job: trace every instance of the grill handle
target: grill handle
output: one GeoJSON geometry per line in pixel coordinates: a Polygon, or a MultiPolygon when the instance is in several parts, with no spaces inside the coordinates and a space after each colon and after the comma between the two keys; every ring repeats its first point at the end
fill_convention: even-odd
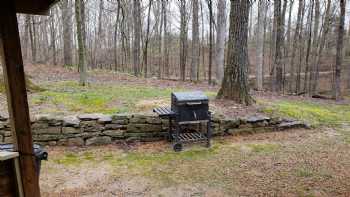
{"type": "Polygon", "coordinates": [[[201,105],[203,103],[201,102],[187,102],[186,104],[190,106],[197,105],[201,105]]]}

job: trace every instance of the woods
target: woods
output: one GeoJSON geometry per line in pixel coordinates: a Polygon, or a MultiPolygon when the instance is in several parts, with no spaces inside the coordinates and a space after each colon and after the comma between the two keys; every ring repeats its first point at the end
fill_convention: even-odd
{"type": "MultiPolygon", "coordinates": [[[[18,15],[20,26],[25,61],[35,64],[61,65],[75,69],[80,72],[80,82],[83,86],[89,79],[87,73],[94,68],[126,73],[139,77],[179,80],[196,82],[207,81],[210,85],[223,85],[225,67],[232,66],[229,59],[246,52],[247,60],[239,67],[245,68],[246,87],[261,91],[272,91],[283,94],[313,96],[336,90],[332,97],[338,98],[350,85],[349,53],[344,52],[348,47],[350,36],[347,16],[342,14],[341,5],[346,11],[346,5],[330,0],[280,0],[268,1],[264,0],[247,2],[249,19],[246,26],[248,33],[247,46],[239,45],[247,50],[236,53],[231,49],[229,30],[234,21],[227,18],[235,1],[219,0],[165,0],[159,1],[149,0],[145,1],[135,0],[131,1],[119,0],[63,0],[52,8],[49,19],[40,16],[18,15]]],[[[238,14],[234,20],[240,20],[243,16],[238,14]]]]}

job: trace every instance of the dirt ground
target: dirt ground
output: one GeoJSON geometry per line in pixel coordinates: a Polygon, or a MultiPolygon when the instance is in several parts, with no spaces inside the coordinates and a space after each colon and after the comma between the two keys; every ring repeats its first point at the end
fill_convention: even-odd
{"type": "Polygon", "coordinates": [[[196,146],[187,147],[182,153],[176,154],[171,151],[169,146],[166,142],[127,145],[123,144],[100,147],[81,148],[49,147],[50,160],[43,163],[41,178],[41,189],[44,196],[158,196],[176,197],[189,196],[218,196],[321,196],[350,196],[350,129],[344,127],[338,130],[327,128],[312,130],[294,130],[286,132],[263,133],[254,135],[229,137],[224,139],[216,138],[213,147],[209,150],[196,146]]]}

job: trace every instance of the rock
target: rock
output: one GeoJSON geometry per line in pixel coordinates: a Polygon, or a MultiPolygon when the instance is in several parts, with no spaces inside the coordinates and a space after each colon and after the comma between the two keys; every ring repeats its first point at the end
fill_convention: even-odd
{"type": "Polygon", "coordinates": [[[101,124],[111,123],[112,121],[112,117],[108,115],[104,115],[100,117],[100,118],[96,121],[101,124]]]}
{"type": "Polygon", "coordinates": [[[66,127],[79,127],[80,123],[80,119],[75,116],[67,116],[63,118],[63,126],[66,127]]]}
{"type": "Polygon", "coordinates": [[[139,124],[143,124],[147,123],[147,119],[148,117],[146,115],[142,114],[135,114],[134,116],[133,114],[129,121],[130,123],[135,124],[133,123],[139,124]]]}
{"type": "Polygon", "coordinates": [[[84,144],[84,140],[81,138],[70,138],[66,140],[66,145],[69,146],[83,146],[84,144]]]}
{"type": "Polygon", "coordinates": [[[0,123],[0,129],[4,129],[5,127],[5,123],[0,123]]]}
{"type": "Polygon", "coordinates": [[[4,136],[7,137],[13,136],[12,135],[12,131],[6,130],[4,132],[4,136]]]}
{"type": "Polygon", "coordinates": [[[43,129],[45,129],[49,128],[49,124],[46,122],[36,122],[31,125],[32,130],[43,129]]]}
{"type": "Polygon", "coordinates": [[[296,128],[310,128],[309,125],[306,124],[300,121],[294,121],[292,122],[283,122],[278,125],[277,126],[278,129],[282,130],[296,128]]]}
{"type": "Polygon", "coordinates": [[[115,124],[106,124],[105,127],[106,130],[117,130],[126,129],[126,126],[125,125],[115,124]]]}
{"type": "Polygon", "coordinates": [[[96,113],[94,114],[86,114],[78,115],[78,118],[83,121],[97,120],[103,117],[105,115],[96,113]]]}
{"type": "Polygon", "coordinates": [[[111,124],[112,123],[113,124],[126,125],[130,122],[129,121],[128,119],[123,119],[125,120],[112,120],[111,124]]]}
{"type": "Polygon", "coordinates": [[[0,115],[0,121],[7,121],[8,118],[5,117],[0,115]]]}
{"type": "Polygon", "coordinates": [[[74,137],[80,137],[84,139],[85,139],[98,136],[102,133],[100,132],[82,132],[84,133],[75,134],[74,137]]]}
{"type": "Polygon", "coordinates": [[[39,135],[33,135],[33,140],[38,141],[44,142],[53,141],[59,140],[63,138],[63,135],[51,135],[45,134],[41,134],[39,135]]]}
{"type": "Polygon", "coordinates": [[[161,125],[145,124],[129,124],[127,127],[127,132],[130,133],[147,132],[160,132],[162,131],[162,127],[161,125]]]}
{"type": "Polygon", "coordinates": [[[130,118],[130,115],[128,114],[114,114],[113,116],[112,114],[112,118],[113,122],[115,120],[126,120],[130,118]]]}
{"type": "Polygon", "coordinates": [[[3,141],[5,142],[3,143],[13,143],[13,141],[12,137],[5,137],[3,141]]]}
{"type": "Polygon", "coordinates": [[[104,129],[103,125],[100,124],[95,121],[83,121],[80,123],[81,129],[85,132],[98,132],[103,130],[104,129]]]}
{"type": "Polygon", "coordinates": [[[42,123],[47,123],[51,126],[58,126],[62,124],[62,119],[60,118],[55,117],[49,114],[39,114],[41,115],[36,115],[34,116],[34,120],[32,121],[42,123]]]}
{"type": "Polygon", "coordinates": [[[37,129],[33,129],[33,133],[36,134],[61,134],[61,127],[49,127],[47,128],[37,129]]]}
{"type": "Polygon", "coordinates": [[[4,138],[3,135],[0,135],[0,143],[2,143],[4,138]]]}
{"type": "Polygon", "coordinates": [[[86,140],[85,145],[89,146],[92,145],[101,145],[110,144],[112,142],[111,137],[105,136],[97,136],[99,137],[94,137],[86,140]]]}
{"type": "Polygon", "coordinates": [[[124,137],[124,135],[125,131],[123,130],[107,130],[103,132],[104,135],[109,136],[115,138],[120,138],[124,137]]]}
{"type": "Polygon", "coordinates": [[[56,146],[57,144],[57,142],[55,141],[49,141],[48,144],[50,146],[56,146]]]}
{"type": "Polygon", "coordinates": [[[255,116],[251,116],[245,119],[246,122],[248,123],[252,123],[252,124],[254,123],[266,121],[269,121],[270,119],[269,117],[262,115],[253,115],[255,116]]]}
{"type": "Polygon", "coordinates": [[[146,117],[146,123],[153,124],[162,124],[162,120],[157,116],[148,116],[150,117],[146,117]]]}
{"type": "Polygon", "coordinates": [[[69,127],[62,127],[62,133],[65,134],[74,134],[81,133],[81,130],[79,128],[69,127]]]}
{"type": "Polygon", "coordinates": [[[227,119],[221,120],[221,124],[220,128],[224,129],[224,130],[233,128],[237,128],[240,124],[240,120],[238,119],[231,119],[225,118],[227,119]]]}

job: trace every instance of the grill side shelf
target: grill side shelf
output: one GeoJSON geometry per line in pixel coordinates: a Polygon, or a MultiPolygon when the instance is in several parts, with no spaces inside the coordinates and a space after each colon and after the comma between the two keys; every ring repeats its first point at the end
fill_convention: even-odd
{"type": "MultiPolygon", "coordinates": [[[[188,142],[194,142],[203,141],[207,140],[207,137],[206,136],[199,132],[195,132],[191,133],[183,133],[179,134],[179,142],[183,143],[188,142]]],[[[172,134],[172,137],[175,138],[176,136],[176,134],[172,134]]]]}
{"type": "Polygon", "coordinates": [[[175,112],[174,112],[168,107],[157,107],[159,108],[155,108],[154,107],[153,112],[157,113],[160,117],[173,116],[175,116],[175,112]]]}

